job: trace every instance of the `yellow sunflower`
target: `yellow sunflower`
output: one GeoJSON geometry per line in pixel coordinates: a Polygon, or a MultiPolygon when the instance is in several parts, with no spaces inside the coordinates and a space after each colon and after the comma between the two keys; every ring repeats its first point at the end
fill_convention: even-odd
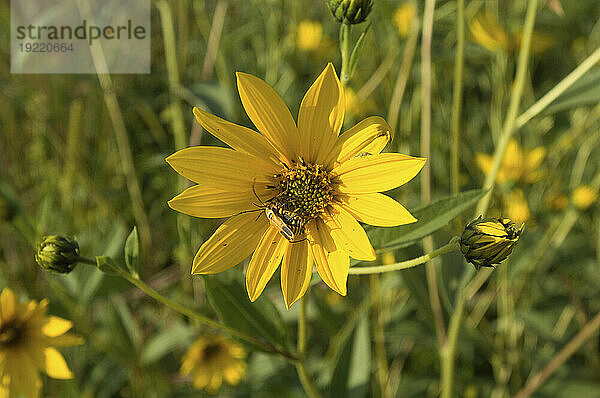
{"type": "Polygon", "coordinates": [[[65,346],[81,344],[83,339],[65,333],[72,327],[72,322],[55,316],[47,316],[48,300],[43,300],[39,303],[33,300],[25,303],[19,303],[12,290],[5,288],[0,296],[0,398],[10,398],[23,396],[27,398],[38,397],[42,384],[38,370],[43,370],[48,376],[58,379],[69,379],[73,377],[63,357],[53,346],[65,346]]]}
{"type": "MultiPolygon", "coordinates": [[[[500,184],[508,181],[514,183],[519,181],[527,184],[531,184],[536,182],[543,178],[544,173],[540,168],[546,156],[547,150],[541,146],[530,150],[522,148],[515,139],[511,139],[507,145],[505,153],[496,177],[496,182],[500,184]]],[[[478,167],[487,175],[491,170],[493,163],[493,156],[486,154],[477,152],[475,156],[475,160],[478,167]]]]}
{"type": "Polygon", "coordinates": [[[184,375],[188,375],[192,377],[193,385],[196,389],[204,389],[211,394],[215,394],[219,389],[223,380],[232,385],[237,385],[243,377],[246,368],[245,355],[245,351],[241,346],[226,338],[221,336],[216,335],[214,336],[205,336],[200,338],[191,346],[183,357],[182,364],[180,371],[184,375]]]}
{"type": "Polygon", "coordinates": [[[192,274],[214,274],[235,266],[252,254],[246,273],[246,285],[250,301],[257,299],[281,262],[281,285],[285,302],[288,308],[305,293],[310,281],[314,261],[318,274],[327,285],[341,295],[345,295],[350,256],[359,260],[375,260],[375,253],[364,230],[358,221],[377,226],[393,226],[416,222],[415,218],[401,205],[391,198],[380,193],[397,187],[411,180],[424,166],[426,159],[395,153],[380,153],[392,136],[389,125],[380,117],[369,117],[341,134],[345,103],[343,89],[332,65],[328,65],[309,89],[301,103],[297,124],[279,95],[261,79],[245,73],[237,73],[237,85],[244,109],[260,133],[226,121],[194,107],[195,118],[204,128],[231,148],[200,146],[183,149],[168,157],[167,161],[178,173],[197,184],[172,199],[168,204],[175,210],[195,217],[218,218],[229,217],[201,247],[193,260],[192,274]]]}

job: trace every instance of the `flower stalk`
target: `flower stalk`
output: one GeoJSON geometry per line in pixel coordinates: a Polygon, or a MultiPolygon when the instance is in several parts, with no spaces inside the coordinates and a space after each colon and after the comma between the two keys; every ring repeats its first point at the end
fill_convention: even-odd
{"type": "MultiPolygon", "coordinates": [[[[162,295],[140,279],[120,269],[112,269],[115,273],[137,287],[155,300],[167,306],[183,315],[193,319],[203,324],[225,332],[231,335],[254,345],[259,346],[269,352],[280,354],[284,357],[293,362],[299,359],[292,354],[263,341],[220,323],[208,317],[182,305],[181,304],[162,295]]],[[[87,264],[97,266],[96,260],[90,258],[80,257],[78,261],[87,264]]]]}
{"type": "MultiPolygon", "coordinates": [[[[493,167],[486,177],[483,187],[489,190],[479,202],[477,206],[476,215],[485,215],[489,206],[494,183],[507,145],[516,127],[516,120],[523,91],[530,51],[531,40],[538,7],[538,0],[532,0],[528,4],[525,20],[523,37],[518,62],[514,88],[500,139],[495,153],[493,167]]],[[[472,279],[474,274],[473,270],[468,270],[464,274],[458,293],[454,312],[450,318],[449,325],[448,337],[442,349],[441,374],[441,398],[449,398],[454,396],[453,388],[456,348],[466,297],[467,282],[472,279]]]]}
{"type": "Polygon", "coordinates": [[[307,299],[308,295],[306,295],[300,299],[300,310],[298,320],[298,333],[297,348],[298,352],[297,355],[298,359],[295,364],[300,381],[304,390],[308,397],[313,398],[320,398],[321,394],[317,390],[307,372],[305,366],[305,361],[307,338],[307,330],[306,315],[307,299]]]}
{"type": "Polygon", "coordinates": [[[388,265],[365,267],[358,267],[350,268],[349,273],[355,275],[374,274],[408,269],[427,262],[434,258],[453,251],[460,249],[460,237],[454,237],[445,245],[429,253],[416,258],[388,265]]]}

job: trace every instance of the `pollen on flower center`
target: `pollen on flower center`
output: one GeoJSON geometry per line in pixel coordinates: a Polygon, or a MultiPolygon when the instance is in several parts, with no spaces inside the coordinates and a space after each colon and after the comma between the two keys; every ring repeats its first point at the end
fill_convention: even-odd
{"type": "Polygon", "coordinates": [[[292,213],[301,218],[304,223],[305,223],[323,213],[325,208],[333,200],[333,190],[330,175],[321,164],[308,164],[302,159],[291,167],[285,167],[280,173],[275,176],[276,184],[276,189],[280,192],[271,200],[280,206],[284,210],[292,213]]]}
{"type": "Polygon", "coordinates": [[[0,346],[8,347],[14,345],[18,343],[22,335],[22,328],[17,325],[13,323],[6,323],[0,327],[0,346]]]}

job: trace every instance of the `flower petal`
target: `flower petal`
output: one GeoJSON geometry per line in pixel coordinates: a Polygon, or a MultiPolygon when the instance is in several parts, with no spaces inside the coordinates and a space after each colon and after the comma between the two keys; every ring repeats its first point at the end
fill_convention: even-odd
{"type": "Polygon", "coordinates": [[[69,379],[73,378],[73,374],[69,369],[63,356],[56,349],[51,347],[47,347],[44,351],[45,359],[45,371],[47,374],[49,376],[56,379],[69,379]]]}
{"type": "Polygon", "coordinates": [[[352,158],[361,153],[367,153],[372,155],[379,154],[392,138],[391,128],[383,118],[374,116],[365,119],[340,135],[325,162],[329,167],[334,167],[334,165],[340,164],[352,158]]]}
{"type": "Polygon", "coordinates": [[[9,389],[12,394],[8,397],[18,397],[22,396],[27,397],[38,397],[42,386],[42,383],[38,373],[37,367],[32,359],[18,350],[7,353],[5,368],[2,377],[2,382],[9,381],[9,389]],[[8,380],[4,379],[6,376],[8,380]]]}
{"type": "Polygon", "coordinates": [[[298,242],[290,243],[284,255],[281,272],[281,285],[286,307],[289,309],[294,302],[304,295],[309,285],[312,275],[313,261],[311,256],[309,243],[306,239],[298,242]]]}
{"type": "Polygon", "coordinates": [[[352,257],[358,260],[372,261],[376,259],[375,251],[371,245],[367,236],[363,228],[355,219],[355,218],[337,204],[332,204],[328,209],[323,220],[331,230],[331,235],[335,241],[336,247],[346,251],[352,257]]]}
{"type": "Polygon", "coordinates": [[[343,89],[332,64],[330,62],[325,69],[311,86],[303,98],[300,108],[298,119],[298,127],[302,144],[303,153],[307,162],[322,163],[329,154],[335,143],[343,122],[345,107],[343,89]]]}
{"type": "Polygon", "coordinates": [[[267,158],[272,160],[277,164],[279,160],[284,160],[281,156],[269,141],[265,137],[253,130],[230,122],[204,111],[194,106],[193,112],[199,124],[211,134],[234,149],[243,152],[262,158],[267,158]]]}
{"type": "Polygon", "coordinates": [[[263,80],[249,74],[237,72],[237,85],[242,104],[247,114],[260,133],[268,139],[276,150],[283,155],[289,160],[295,159],[296,151],[299,147],[299,136],[296,124],[288,108],[278,94],[263,80]]]}
{"type": "Polygon", "coordinates": [[[361,222],[376,226],[389,227],[407,224],[416,222],[417,220],[405,207],[393,199],[385,195],[378,193],[370,193],[372,194],[346,195],[340,197],[340,205],[356,219],[361,222]]]}
{"type": "Polygon", "coordinates": [[[253,255],[246,272],[246,285],[249,297],[251,301],[255,301],[260,295],[280,263],[284,253],[288,246],[288,241],[274,228],[268,228],[262,237],[253,255]]]}
{"type": "Polygon", "coordinates": [[[529,171],[535,171],[541,164],[545,158],[547,153],[546,149],[543,147],[537,147],[527,153],[526,158],[526,169],[529,171]]]}
{"type": "Polygon", "coordinates": [[[318,272],[322,280],[332,289],[344,297],[347,293],[347,280],[349,268],[349,257],[347,253],[342,250],[337,249],[333,240],[329,227],[320,219],[315,219],[308,223],[307,226],[311,239],[311,252],[318,272]]]}
{"type": "Polygon", "coordinates": [[[60,336],[67,332],[74,325],[71,321],[55,316],[48,316],[46,324],[42,328],[42,333],[48,337],[52,337],[51,338],[60,336]]]}
{"type": "Polygon", "coordinates": [[[338,188],[339,192],[356,194],[363,193],[371,193],[385,191],[395,188],[409,181],[418,174],[425,164],[426,158],[419,158],[397,153],[385,153],[371,156],[350,159],[341,165],[333,169],[332,173],[337,175],[340,184],[338,188]]]}
{"type": "Polygon", "coordinates": [[[13,291],[9,288],[4,288],[0,296],[0,321],[6,322],[14,318],[16,314],[16,309],[17,303],[15,295],[13,291]]]}
{"type": "Polygon", "coordinates": [[[183,149],[169,156],[166,160],[174,170],[187,179],[202,185],[207,184],[211,186],[227,188],[234,190],[240,187],[251,187],[253,182],[267,182],[267,176],[275,173],[278,167],[274,164],[252,155],[226,148],[205,146],[197,146],[183,149]]]}
{"type": "Polygon", "coordinates": [[[223,218],[232,216],[244,211],[253,210],[258,210],[261,201],[264,202],[273,196],[264,184],[255,184],[256,196],[251,188],[235,190],[226,190],[208,186],[195,185],[189,188],[168,202],[169,206],[174,210],[194,217],[213,218],[223,218]]]}
{"type": "Polygon", "coordinates": [[[222,224],[214,233],[200,248],[193,261],[192,274],[212,274],[221,272],[230,268],[238,264],[250,255],[257,245],[261,237],[268,227],[268,223],[265,217],[261,214],[257,219],[257,213],[247,213],[231,217],[222,224]]]}

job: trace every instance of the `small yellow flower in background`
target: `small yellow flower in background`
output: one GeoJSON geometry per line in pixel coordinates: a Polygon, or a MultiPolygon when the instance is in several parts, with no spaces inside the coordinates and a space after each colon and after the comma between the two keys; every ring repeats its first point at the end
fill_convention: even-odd
{"type": "MultiPolygon", "coordinates": [[[[508,144],[496,178],[496,183],[511,182],[521,182],[529,184],[539,181],[543,176],[543,172],[539,169],[546,155],[546,149],[543,147],[537,147],[532,150],[523,150],[519,144],[515,139],[511,139],[508,144]]],[[[494,158],[490,155],[481,153],[476,153],[475,162],[485,175],[491,171],[494,158]]]]}
{"type": "Polygon", "coordinates": [[[321,23],[316,21],[304,20],[299,23],[296,38],[296,46],[300,49],[306,51],[314,51],[318,49],[321,43],[323,35],[323,31],[321,23]]]}
{"type": "Polygon", "coordinates": [[[245,352],[241,346],[226,338],[218,335],[213,336],[203,336],[190,346],[183,358],[180,373],[187,376],[191,376],[194,388],[199,389],[204,389],[211,394],[215,394],[221,387],[223,380],[230,385],[238,385],[244,375],[246,369],[245,352]]]}
{"type": "MultiPolygon", "coordinates": [[[[474,17],[469,26],[473,41],[491,51],[502,50],[509,52],[515,51],[520,48],[522,36],[522,31],[515,34],[511,34],[506,31],[489,11],[481,11],[474,17]]],[[[553,36],[544,33],[533,31],[531,41],[531,49],[534,54],[542,53],[554,45],[556,41],[553,36]]]]}
{"type": "Polygon", "coordinates": [[[573,191],[572,195],[572,199],[574,206],[581,210],[585,210],[595,203],[598,198],[598,191],[592,187],[588,185],[583,185],[578,187],[573,191]]]}
{"type": "Polygon", "coordinates": [[[491,13],[487,11],[482,11],[477,14],[470,23],[469,27],[473,40],[480,45],[491,51],[502,50],[508,50],[510,41],[508,34],[491,13]]]}
{"type": "MultiPolygon", "coordinates": [[[[555,37],[551,35],[535,31],[533,31],[531,39],[531,51],[535,54],[541,54],[555,45],[556,41],[555,37]]],[[[512,43],[512,50],[519,50],[522,39],[522,32],[519,32],[511,37],[512,43]]]]}
{"type": "Polygon", "coordinates": [[[48,300],[43,300],[39,303],[32,300],[25,303],[20,303],[11,289],[5,288],[0,295],[0,397],[4,398],[23,397],[27,398],[38,397],[42,386],[42,381],[39,375],[40,370],[44,371],[48,376],[58,379],[70,379],[74,376],[69,369],[63,357],[53,346],[69,346],[82,344],[83,339],[66,333],[73,327],[72,322],[55,316],[47,316],[48,300]]]}
{"type": "Polygon", "coordinates": [[[518,189],[513,189],[505,201],[505,209],[506,215],[516,223],[519,224],[529,220],[530,216],[530,212],[528,204],[524,194],[522,190],[518,189]]]}
{"type": "Polygon", "coordinates": [[[332,65],[328,64],[306,94],[300,106],[297,124],[279,95],[261,79],[245,73],[237,73],[237,83],[243,107],[259,132],[226,121],[194,107],[196,119],[204,128],[232,148],[200,146],[183,149],[168,157],[167,162],[180,174],[198,184],[188,189],[168,202],[171,208],[192,216],[210,218],[228,218],[201,247],[193,260],[192,274],[213,274],[227,270],[252,255],[246,271],[246,286],[251,302],[258,298],[281,262],[281,287],[287,308],[306,293],[312,276],[313,262],[322,280],[337,293],[346,296],[349,257],[367,261],[375,260],[375,252],[360,222],[385,227],[417,222],[407,209],[391,198],[380,193],[403,185],[419,173],[427,160],[396,153],[381,153],[391,137],[390,127],[381,117],[369,117],[340,135],[345,111],[344,91],[332,65]]]}
{"type": "Polygon", "coordinates": [[[560,193],[562,194],[555,194],[549,197],[547,201],[547,204],[550,209],[554,211],[561,211],[565,209],[568,205],[569,203],[569,199],[567,195],[560,193]]]}
{"type": "Polygon", "coordinates": [[[404,3],[398,7],[394,13],[393,19],[399,34],[402,38],[406,37],[410,33],[411,25],[414,19],[416,12],[414,5],[411,3],[404,3]]]}

